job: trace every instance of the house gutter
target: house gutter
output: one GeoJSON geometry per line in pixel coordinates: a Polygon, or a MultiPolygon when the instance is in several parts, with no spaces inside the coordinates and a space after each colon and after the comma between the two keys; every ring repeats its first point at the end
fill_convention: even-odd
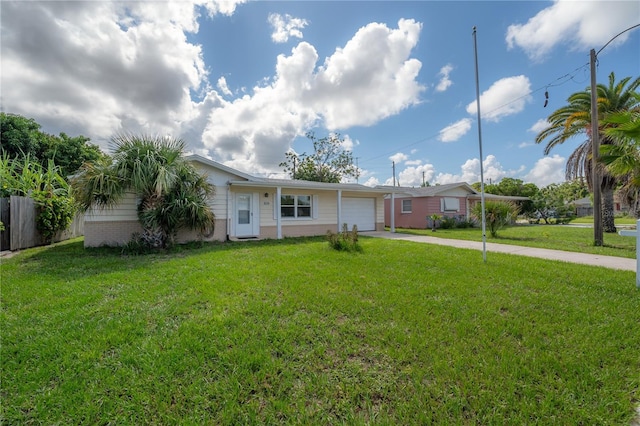
{"type": "Polygon", "coordinates": [[[281,197],[282,189],[279,185],[276,188],[276,196],[274,201],[276,205],[275,208],[276,213],[277,235],[277,239],[282,239],[282,233],[281,208],[281,197]]]}
{"type": "Polygon", "coordinates": [[[230,188],[231,184],[228,180],[226,187],[226,240],[229,241],[230,239],[230,222],[231,220],[229,216],[230,209],[229,205],[230,199],[230,188]]]}

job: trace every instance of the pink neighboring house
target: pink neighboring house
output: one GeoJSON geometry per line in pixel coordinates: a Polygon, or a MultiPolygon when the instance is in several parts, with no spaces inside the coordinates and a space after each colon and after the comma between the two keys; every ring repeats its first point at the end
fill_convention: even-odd
{"type": "MultiPolygon", "coordinates": [[[[393,192],[394,210],[394,226],[401,228],[411,228],[424,229],[430,227],[430,221],[426,218],[434,214],[444,217],[452,217],[469,220],[471,210],[475,204],[481,202],[481,194],[465,182],[414,188],[389,188],[389,192],[393,192]]],[[[391,207],[392,196],[386,195],[384,202],[384,208],[385,226],[391,227],[391,207]]],[[[525,197],[511,197],[494,195],[485,193],[485,199],[519,201],[529,199],[525,197]]]]}

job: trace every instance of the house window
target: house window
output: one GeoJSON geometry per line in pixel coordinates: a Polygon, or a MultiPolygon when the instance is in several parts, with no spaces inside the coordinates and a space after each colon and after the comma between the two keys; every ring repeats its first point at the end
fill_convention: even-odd
{"type": "Polygon", "coordinates": [[[445,197],[441,199],[441,211],[444,212],[458,212],[460,209],[460,200],[457,198],[453,198],[445,197]]]}
{"type": "Polygon", "coordinates": [[[404,213],[411,213],[412,211],[412,200],[410,199],[405,199],[403,200],[402,201],[402,208],[401,212],[404,213]]]}
{"type": "Polygon", "coordinates": [[[281,195],[281,217],[286,218],[311,218],[311,195],[281,195]]]}

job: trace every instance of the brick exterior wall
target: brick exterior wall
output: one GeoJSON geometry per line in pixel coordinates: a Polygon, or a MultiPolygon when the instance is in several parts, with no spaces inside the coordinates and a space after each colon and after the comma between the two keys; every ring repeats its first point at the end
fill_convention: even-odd
{"type": "MultiPolygon", "coordinates": [[[[86,221],[84,227],[85,238],[84,239],[84,247],[115,246],[120,246],[130,241],[132,234],[136,232],[142,232],[142,228],[138,221],[86,221]]],[[[226,220],[216,220],[213,235],[203,239],[206,241],[225,241],[227,233],[226,226],[226,220]]],[[[180,243],[197,240],[200,238],[197,231],[183,230],[178,233],[177,240],[180,243]]]]}
{"type": "Polygon", "coordinates": [[[84,238],[84,247],[115,246],[123,245],[131,239],[131,235],[136,232],[142,232],[142,228],[138,221],[85,221],[84,238]]]}

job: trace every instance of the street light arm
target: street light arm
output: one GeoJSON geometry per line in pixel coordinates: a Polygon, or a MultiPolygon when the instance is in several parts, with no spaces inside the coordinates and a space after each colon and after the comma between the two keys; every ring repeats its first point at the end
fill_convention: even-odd
{"type": "Polygon", "coordinates": [[[630,27],[622,31],[609,40],[603,47],[596,52],[596,56],[603,50],[614,40],[618,37],[626,32],[627,32],[638,27],[640,27],[640,24],[636,24],[636,25],[630,27]]]}

